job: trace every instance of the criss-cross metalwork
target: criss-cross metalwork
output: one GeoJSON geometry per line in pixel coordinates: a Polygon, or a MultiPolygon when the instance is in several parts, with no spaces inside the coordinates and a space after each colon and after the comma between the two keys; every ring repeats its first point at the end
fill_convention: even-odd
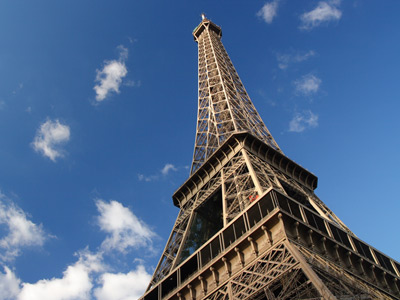
{"type": "Polygon", "coordinates": [[[221,41],[222,32],[220,28],[205,17],[193,33],[195,40],[198,44],[198,105],[197,128],[191,173],[195,172],[232,133],[245,131],[249,132],[279,151],[279,147],[263,122],[248,95],[224,47],[221,41]]]}
{"type": "Polygon", "coordinates": [[[221,28],[204,17],[193,33],[199,48],[199,106],[195,148],[190,178],[173,194],[173,202],[180,210],[168,241],[145,294],[141,300],[216,300],[339,299],[400,299],[400,264],[359,239],[346,226],[314,193],[317,183],[317,177],[291,160],[283,154],[262,121],[249,98],[221,42],[221,28]]]}

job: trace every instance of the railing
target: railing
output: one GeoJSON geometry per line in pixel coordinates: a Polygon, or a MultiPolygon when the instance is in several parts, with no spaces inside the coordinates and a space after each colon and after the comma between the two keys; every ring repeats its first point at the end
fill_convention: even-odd
{"type": "Polygon", "coordinates": [[[215,235],[205,244],[194,253],[181,264],[167,277],[162,280],[162,282],[155,287],[144,296],[143,300],[157,300],[159,296],[164,297],[186,281],[193,277],[197,272],[201,270],[207,265],[234,246],[235,242],[243,236],[261,221],[266,219],[277,206],[277,202],[273,191],[264,196],[264,197],[249,207],[245,212],[234,219],[230,224],[215,235]]]}
{"type": "Polygon", "coordinates": [[[300,221],[307,224],[314,229],[324,235],[326,235],[333,239],[339,244],[352,251],[359,254],[364,259],[372,263],[382,267],[386,271],[397,277],[400,277],[400,264],[376,249],[362,241],[353,235],[349,234],[337,226],[332,222],[327,220],[308,208],[294,200],[277,192],[276,191],[278,205],[280,209],[294,217],[300,221]]]}
{"type": "Polygon", "coordinates": [[[330,238],[343,247],[356,253],[364,259],[371,263],[379,266],[392,275],[399,277],[400,264],[382,253],[341,229],[332,222],[327,220],[297,201],[274,190],[271,190],[256,202],[251,204],[243,213],[238,216],[189,257],[141,299],[146,300],[155,300],[162,299],[183,284],[193,278],[200,270],[204,270],[207,266],[232,248],[236,246],[238,241],[261,222],[265,222],[274,214],[280,210],[287,214],[292,219],[297,220],[321,234],[330,238]]]}

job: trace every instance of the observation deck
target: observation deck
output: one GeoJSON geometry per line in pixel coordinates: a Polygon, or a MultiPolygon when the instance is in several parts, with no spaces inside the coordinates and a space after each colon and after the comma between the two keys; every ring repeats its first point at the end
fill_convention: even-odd
{"type": "Polygon", "coordinates": [[[219,37],[220,39],[222,36],[222,31],[220,27],[208,19],[206,18],[204,14],[202,14],[202,21],[193,31],[194,40],[198,43],[198,39],[203,31],[208,27],[208,28],[216,33],[219,37]]]}

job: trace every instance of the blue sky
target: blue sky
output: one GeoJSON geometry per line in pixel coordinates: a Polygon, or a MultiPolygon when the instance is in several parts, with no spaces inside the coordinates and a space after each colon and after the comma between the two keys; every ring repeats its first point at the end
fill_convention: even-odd
{"type": "Polygon", "coordinates": [[[172,204],[171,195],[188,177],[193,150],[197,109],[197,49],[190,32],[200,23],[202,12],[222,28],[224,44],[249,94],[265,123],[286,155],[319,177],[318,195],[357,236],[399,261],[400,236],[398,232],[400,145],[400,83],[400,36],[399,1],[346,0],[304,1],[132,1],[18,1],[4,0],[0,6],[0,299],[65,299],[132,300],[141,295],[158,261],[178,211],[172,204]]]}

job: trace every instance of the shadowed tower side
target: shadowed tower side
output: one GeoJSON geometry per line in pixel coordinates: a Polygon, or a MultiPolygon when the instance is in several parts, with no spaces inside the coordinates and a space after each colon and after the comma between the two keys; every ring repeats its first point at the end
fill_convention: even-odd
{"type": "Polygon", "coordinates": [[[199,47],[199,93],[197,129],[192,167],[190,177],[173,195],[173,202],[180,210],[168,241],[145,294],[142,300],[254,299],[400,299],[400,264],[355,236],[341,221],[314,193],[317,186],[317,177],[284,155],[262,121],[246,92],[221,42],[221,28],[204,17],[192,34],[199,47]]]}

